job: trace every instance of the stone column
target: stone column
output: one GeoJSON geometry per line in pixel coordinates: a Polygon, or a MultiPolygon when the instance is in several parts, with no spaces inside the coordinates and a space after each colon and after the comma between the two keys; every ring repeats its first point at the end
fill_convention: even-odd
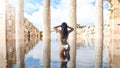
{"type": "Polygon", "coordinates": [[[70,57],[73,58],[76,56],[76,0],[70,0],[69,7],[70,5],[69,12],[69,25],[74,28],[74,30],[69,36],[69,41],[71,49],[70,51],[70,55],[75,55],[70,57]]]}
{"type": "Polygon", "coordinates": [[[0,60],[1,64],[0,62],[0,68],[6,68],[6,60],[7,62],[6,57],[6,18],[7,20],[6,15],[6,0],[0,0],[0,9],[1,7],[0,12],[0,60]]]}
{"type": "Polygon", "coordinates": [[[95,30],[96,30],[95,37],[95,68],[102,68],[102,60],[103,56],[102,58],[103,54],[103,0],[96,0],[96,17],[95,30]]]}
{"type": "Polygon", "coordinates": [[[22,53],[23,54],[22,52],[24,51],[21,49],[25,49],[23,48],[24,44],[24,24],[23,26],[24,22],[24,0],[16,0],[16,6],[15,7],[16,11],[16,15],[15,13],[16,17],[16,23],[15,21],[16,27],[16,56],[17,60],[16,58],[17,62],[17,68],[24,68],[24,61],[22,53]]]}
{"type": "Polygon", "coordinates": [[[70,52],[70,63],[69,67],[71,68],[75,68],[76,66],[76,65],[71,63],[76,62],[76,0],[70,0],[69,3],[69,24],[67,24],[74,28],[74,30],[69,36],[70,52]]]}
{"type": "Polygon", "coordinates": [[[50,0],[43,0],[43,6],[44,4],[43,11],[43,15],[44,13],[43,20],[43,54],[44,64],[44,68],[49,68],[50,66],[50,56],[51,52],[50,54],[51,50],[50,52],[51,40],[51,36],[50,23],[50,0]]]}

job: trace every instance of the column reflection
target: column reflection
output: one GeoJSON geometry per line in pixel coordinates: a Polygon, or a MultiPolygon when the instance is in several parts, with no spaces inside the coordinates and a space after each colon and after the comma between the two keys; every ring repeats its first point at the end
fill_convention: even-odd
{"type": "MultiPolygon", "coordinates": [[[[70,60],[68,64],[68,68],[76,68],[76,51],[71,50],[72,52],[70,54],[70,60]],[[74,54],[73,55],[73,53],[74,53],[74,54]]],[[[71,47],[71,49],[72,49],[72,48],[71,47]]]]}
{"type": "Polygon", "coordinates": [[[118,37],[117,39],[117,35],[115,38],[115,34],[110,40],[109,51],[109,68],[120,68],[120,39],[118,37]]]}
{"type": "Polygon", "coordinates": [[[25,56],[24,51],[24,44],[18,43],[20,44],[16,45],[16,60],[17,68],[24,68],[24,54],[25,56]]]}
{"type": "MultiPolygon", "coordinates": [[[[20,48],[16,50],[15,46],[16,48],[15,44],[15,40],[7,40],[6,44],[7,42],[6,46],[7,44],[6,51],[7,49],[6,54],[7,55],[6,58],[5,62],[7,60],[6,66],[4,67],[9,68],[13,68],[13,64],[14,66],[16,63],[17,67],[15,68],[25,68],[25,64],[24,60],[25,58],[25,54],[27,54],[35,45],[38,41],[36,38],[33,38],[33,40],[29,41],[22,45],[22,47],[18,47],[20,48]],[[24,46],[24,47],[23,48],[23,46],[24,46]],[[16,55],[17,55],[17,56],[16,57],[16,55]]],[[[27,39],[28,38],[24,39],[27,40],[27,39]]]]}
{"type": "Polygon", "coordinates": [[[11,39],[7,39],[7,43],[6,41],[7,45],[7,49],[6,47],[7,51],[6,53],[7,55],[7,68],[13,68],[13,64],[16,64],[16,51],[15,46],[16,48],[15,44],[15,40],[13,39],[9,40],[11,39]]]}

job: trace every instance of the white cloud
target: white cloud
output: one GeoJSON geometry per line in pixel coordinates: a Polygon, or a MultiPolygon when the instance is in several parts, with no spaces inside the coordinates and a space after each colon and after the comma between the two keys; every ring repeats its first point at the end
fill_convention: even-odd
{"type": "Polygon", "coordinates": [[[24,15],[27,19],[28,17],[28,20],[34,24],[39,30],[41,30],[43,21],[43,10],[42,12],[43,7],[41,6],[40,6],[38,11],[33,12],[32,15],[28,15],[26,12],[24,15]]]}
{"type": "Polygon", "coordinates": [[[53,8],[55,7],[51,6],[51,20],[52,26],[61,24],[63,22],[68,22],[68,11],[69,13],[68,8],[68,1],[66,0],[61,0],[61,2],[58,6],[57,4],[57,8],[53,8]]]}
{"type": "MultiPolygon", "coordinates": [[[[91,2],[95,2],[95,0],[77,0],[77,23],[84,24],[82,25],[90,24],[94,24],[95,22],[95,6],[89,3],[91,2]]],[[[52,6],[51,7],[51,25],[52,27],[56,25],[58,25],[65,21],[66,22],[68,22],[69,18],[69,8],[68,10],[69,6],[69,1],[67,0],[61,0],[60,4],[56,5],[56,7],[52,6]]],[[[42,26],[41,28],[43,21],[43,10],[42,12],[43,8],[43,5],[39,5],[40,9],[39,7],[39,11],[36,11],[31,14],[33,15],[29,15],[25,13],[25,15],[32,23],[33,21],[33,25],[34,24],[40,29],[42,29],[42,26]]],[[[107,10],[105,8],[105,19],[107,19],[106,16],[107,18],[106,12],[107,14],[107,10]]],[[[32,6],[36,6],[34,5],[36,4],[32,5],[32,6]]]]}
{"type": "Polygon", "coordinates": [[[77,0],[84,3],[90,2],[93,2],[97,0],[77,0]]]}
{"type": "Polygon", "coordinates": [[[28,3],[25,5],[24,4],[24,8],[33,10],[38,9],[40,5],[38,4],[32,5],[34,4],[28,3]]]}
{"type": "Polygon", "coordinates": [[[88,3],[89,4],[80,5],[81,7],[78,6],[77,13],[77,22],[84,25],[87,24],[93,24],[95,19],[95,6],[92,5],[88,3]]]}

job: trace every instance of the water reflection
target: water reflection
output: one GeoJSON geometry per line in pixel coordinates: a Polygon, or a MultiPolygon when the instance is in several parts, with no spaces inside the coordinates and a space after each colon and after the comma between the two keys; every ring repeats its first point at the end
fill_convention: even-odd
{"type": "Polygon", "coordinates": [[[43,36],[44,34],[42,42],[43,42],[42,46],[43,44],[43,64],[44,62],[43,66],[44,64],[44,68],[50,68],[51,56],[51,44],[50,35],[47,36],[45,33],[47,32],[44,33],[43,31],[43,36]]]}
{"type": "MultiPolygon", "coordinates": [[[[70,53],[69,55],[70,48],[66,49],[60,50],[60,68],[67,68],[67,63],[69,62],[70,58],[70,53]]],[[[62,48],[63,48],[63,47],[62,46],[62,48]]]]}
{"type": "Polygon", "coordinates": [[[68,66],[68,68],[76,68],[76,51],[72,51],[71,53],[70,51],[70,60],[68,66]]]}
{"type": "Polygon", "coordinates": [[[113,54],[110,58],[109,68],[120,68],[120,53],[118,54],[113,54]]]}
{"type": "Polygon", "coordinates": [[[110,42],[110,44],[109,47],[110,45],[109,50],[109,68],[120,68],[120,39],[114,36],[115,37],[111,37],[110,42]]]}
{"type": "Polygon", "coordinates": [[[67,64],[70,58],[69,58],[66,56],[62,55],[60,58],[60,68],[67,68],[67,64]]]}
{"type": "MultiPolygon", "coordinates": [[[[77,43],[77,50],[76,55],[74,55],[75,51],[71,50],[72,51],[70,54],[70,62],[69,60],[68,62],[69,58],[64,55],[60,56],[59,52],[60,54],[59,47],[60,49],[59,41],[56,40],[55,33],[52,33],[52,37],[53,37],[51,41],[52,45],[51,46],[51,57],[50,62],[47,62],[49,59],[49,57],[45,57],[42,55],[48,54],[44,51],[42,51],[44,47],[41,40],[40,42],[38,39],[35,39],[28,41],[28,39],[24,40],[24,47],[19,48],[19,50],[16,50],[15,47],[15,40],[7,40],[7,49],[6,55],[7,53],[6,60],[2,59],[1,60],[1,55],[0,57],[1,61],[5,61],[4,62],[7,60],[6,65],[4,65],[4,67],[9,68],[17,68],[17,64],[18,65],[23,68],[64,68],[62,67],[69,68],[94,68],[94,39],[92,38],[78,38],[77,43]],[[18,58],[19,56],[19,59],[20,60],[16,60],[18,58]],[[22,62],[18,64],[19,61],[22,62]],[[16,55],[16,54],[18,54],[17,58],[16,55]],[[72,57],[76,57],[77,58],[72,58],[72,57]],[[39,41],[39,43],[37,42],[39,41]],[[44,59],[42,58],[44,57],[44,59]],[[45,60],[46,62],[44,62],[45,60]]],[[[103,68],[120,68],[120,45],[120,39],[111,39],[107,37],[108,38],[104,38],[104,47],[103,64],[103,68]]],[[[1,65],[3,64],[1,63],[0,63],[1,65]]]]}
{"type": "MultiPolygon", "coordinates": [[[[50,54],[51,54],[50,51],[50,46],[46,45],[44,45],[43,48],[43,62],[44,68],[50,68],[50,61],[51,63],[50,54]]],[[[46,43],[51,42],[49,41],[47,42],[46,40],[46,43]]],[[[44,41],[44,43],[45,43],[45,42],[44,41]]]]}
{"type": "Polygon", "coordinates": [[[83,38],[79,37],[77,39],[77,49],[82,48],[88,46],[90,48],[94,48],[95,43],[95,39],[90,37],[81,37],[83,38]]]}
{"type": "Polygon", "coordinates": [[[15,44],[15,40],[7,40],[6,44],[7,46],[7,54],[6,52],[7,56],[6,60],[7,58],[7,68],[12,68],[13,64],[17,63],[16,62],[16,53],[15,44]]]}
{"type": "Polygon", "coordinates": [[[35,45],[39,40],[40,39],[36,39],[32,38],[34,39],[30,41],[26,41],[27,39],[24,40],[24,44],[18,47],[17,48],[16,50],[15,40],[13,39],[8,39],[6,43],[7,47],[6,50],[7,48],[6,55],[7,53],[6,61],[7,59],[7,63],[6,68],[25,68],[24,63],[25,65],[24,59],[25,61],[25,54],[27,54],[35,45]]]}

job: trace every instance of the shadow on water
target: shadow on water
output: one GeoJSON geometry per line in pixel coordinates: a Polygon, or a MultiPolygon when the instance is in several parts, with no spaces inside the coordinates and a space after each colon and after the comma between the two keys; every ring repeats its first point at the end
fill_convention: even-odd
{"type": "MultiPolygon", "coordinates": [[[[22,47],[22,50],[24,50],[20,52],[16,52],[15,44],[15,40],[7,40],[7,56],[6,60],[7,58],[7,63],[6,68],[17,68],[16,66],[17,64],[15,63],[20,62],[16,60],[17,56],[16,58],[16,53],[22,53],[18,56],[20,56],[20,60],[22,60],[22,64],[24,68],[44,68],[44,66],[45,64],[47,68],[73,68],[71,67],[78,68],[94,68],[94,56],[95,52],[94,48],[95,44],[94,46],[95,41],[94,43],[94,38],[77,38],[77,49],[76,58],[72,58],[72,61],[70,57],[70,61],[67,61],[65,56],[62,56],[60,59],[59,51],[60,45],[59,41],[55,32],[52,32],[51,37],[52,35],[51,42],[51,60],[50,64],[49,62],[44,63],[43,61],[47,61],[47,57],[46,59],[43,59],[43,54],[47,54],[44,52],[43,51],[43,47],[45,47],[41,45],[43,45],[42,39],[41,42],[39,39],[35,39],[28,41],[28,39],[23,41],[25,42],[24,47],[22,47]],[[64,61],[61,61],[61,59],[64,59],[64,61]]],[[[119,62],[120,64],[120,46],[119,48],[120,42],[119,44],[120,39],[115,39],[117,40],[113,39],[105,38],[104,41],[103,62],[103,68],[118,68],[120,67],[119,62]],[[114,48],[114,49],[112,48],[113,46],[114,48]]]]}

